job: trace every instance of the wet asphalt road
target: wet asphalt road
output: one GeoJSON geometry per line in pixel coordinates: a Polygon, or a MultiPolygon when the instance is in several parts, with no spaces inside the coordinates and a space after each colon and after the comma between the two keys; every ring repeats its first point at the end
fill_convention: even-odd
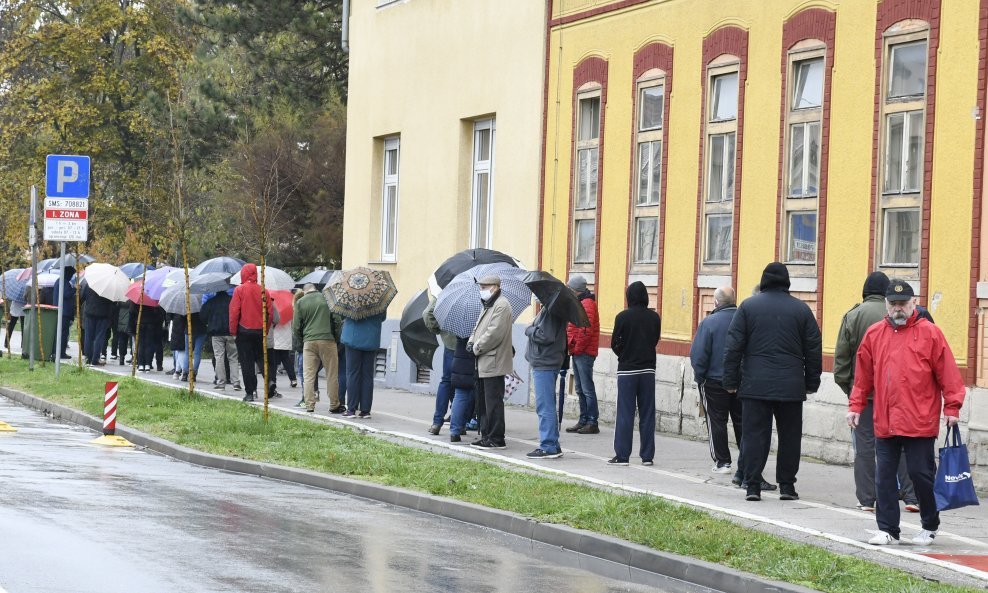
{"type": "Polygon", "coordinates": [[[656,591],[539,560],[528,541],[466,524],[302,486],[196,467],[145,451],[102,448],[88,443],[97,435],[74,426],[60,424],[0,397],[0,419],[17,427],[20,432],[0,435],[0,592],[16,593],[297,592],[456,592],[513,592],[526,591],[578,593],[656,591]]]}

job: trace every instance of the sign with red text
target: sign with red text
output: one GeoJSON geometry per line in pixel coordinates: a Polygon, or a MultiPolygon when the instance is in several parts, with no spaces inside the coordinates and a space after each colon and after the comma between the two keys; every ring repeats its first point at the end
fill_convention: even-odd
{"type": "Polygon", "coordinates": [[[44,220],[44,240],[49,241],[86,241],[88,237],[88,199],[70,198],[53,198],[49,197],[45,199],[44,220]]]}

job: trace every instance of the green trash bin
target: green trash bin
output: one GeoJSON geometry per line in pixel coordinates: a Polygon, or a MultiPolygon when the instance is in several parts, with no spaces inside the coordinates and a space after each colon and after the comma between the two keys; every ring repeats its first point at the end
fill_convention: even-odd
{"type": "MultiPolygon", "coordinates": [[[[44,346],[44,356],[50,360],[54,360],[53,355],[56,337],[58,318],[58,307],[49,305],[40,305],[41,321],[41,341],[34,344],[34,358],[38,361],[42,360],[41,346],[44,346]]],[[[22,341],[22,358],[28,359],[30,355],[29,345],[33,343],[38,319],[33,305],[24,305],[24,315],[22,341]]]]}

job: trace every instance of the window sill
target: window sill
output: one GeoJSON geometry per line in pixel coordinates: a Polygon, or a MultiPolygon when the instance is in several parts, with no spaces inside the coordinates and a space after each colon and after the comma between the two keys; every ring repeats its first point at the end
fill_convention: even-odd
{"type": "Polygon", "coordinates": [[[368,261],[367,264],[370,265],[397,265],[397,260],[379,260],[375,261],[368,261]]]}

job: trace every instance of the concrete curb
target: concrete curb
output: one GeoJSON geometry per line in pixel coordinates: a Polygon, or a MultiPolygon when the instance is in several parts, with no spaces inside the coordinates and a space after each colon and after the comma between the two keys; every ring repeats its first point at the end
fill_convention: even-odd
{"type": "MultiPolygon", "coordinates": [[[[612,537],[563,525],[541,523],[514,513],[447,498],[295,468],[210,454],[191,449],[118,424],[116,433],[134,444],[183,461],[205,467],[291,482],[359,497],[448,518],[496,530],[577,555],[581,568],[607,577],[679,591],[709,590],[726,593],[810,593],[815,590],[792,584],[768,580],[728,567],[696,559],[659,551],[612,537]]],[[[0,386],[0,395],[59,419],[97,431],[102,431],[102,420],[81,412],[16,390],[0,386]]]]}

